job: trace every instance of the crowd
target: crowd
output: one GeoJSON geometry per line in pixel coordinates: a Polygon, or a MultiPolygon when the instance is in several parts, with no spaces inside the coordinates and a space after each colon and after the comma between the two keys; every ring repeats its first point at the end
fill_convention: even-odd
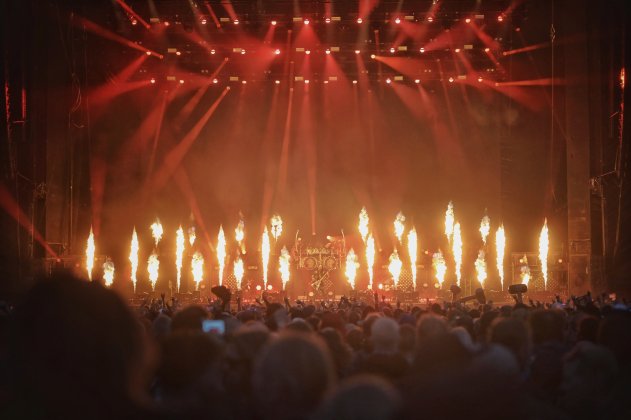
{"type": "Polygon", "coordinates": [[[0,319],[0,419],[343,419],[631,419],[631,313],[627,303],[602,296],[545,304],[522,304],[500,306],[484,303],[407,307],[378,300],[369,304],[344,299],[326,304],[263,301],[243,306],[224,288],[214,290],[218,298],[207,305],[179,305],[176,300],[155,299],[133,309],[114,292],[96,283],[85,282],[63,274],[38,283],[19,304],[3,309],[0,319]]]}

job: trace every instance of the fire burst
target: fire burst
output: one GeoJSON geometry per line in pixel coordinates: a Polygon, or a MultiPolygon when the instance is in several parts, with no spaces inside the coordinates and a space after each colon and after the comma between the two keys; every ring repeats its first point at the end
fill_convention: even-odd
{"type": "Polygon", "coordinates": [[[290,277],[290,255],[286,247],[283,247],[280,254],[279,259],[279,270],[281,277],[282,285],[282,289],[285,289],[290,277]]]}
{"type": "Polygon", "coordinates": [[[485,281],[487,277],[487,267],[485,259],[485,252],[480,249],[477,260],[475,262],[475,266],[477,279],[483,289],[485,286],[485,281]]]}
{"type": "Polygon", "coordinates": [[[94,266],[95,252],[95,244],[93,231],[91,226],[89,237],[87,241],[86,252],[86,267],[88,274],[89,280],[92,280],[92,271],[94,266]]]}
{"type": "Polygon", "coordinates": [[[402,263],[399,257],[396,248],[389,258],[390,262],[389,261],[388,269],[393,278],[395,290],[396,288],[397,290],[400,277],[402,267],[402,263]]]}
{"type": "Polygon", "coordinates": [[[152,288],[154,291],[158,279],[159,271],[159,261],[158,256],[155,252],[150,255],[148,260],[148,264],[147,269],[152,288]]]}
{"type": "Polygon", "coordinates": [[[527,286],[529,285],[530,277],[531,277],[530,273],[530,269],[528,264],[528,260],[526,255],[519,261],[523,264],[520,270],[521,272],[520,277],[521,283],[527,286]]]}
{"type": "Polygon", "coordinates": [[[359,215],[359,220],[358,229],[363,240],[365,244],[366,242],[369,231],[369,217],[367,211],[365,207],[362,207],[362,208],[359,215]]]}
{"type": "Polygon", "coordinates": [[[139,244],[137,234],[134,227],[133,231],[131,243],[129,259],[131,266],[131,279],[133,287],[135,293],[137,281],[137,275],[139,256],[138,258],[139,252],[139,244]]]}
{"type": "Polygon", "coordinates": [[[453,239],[452,250],[455,262],[455,269],[457,280],[457,285],[460,286],[461,284],[462,253],[463,244],[462,241],[460,223],[458,222],[454,224],[453,235],[453,239]]]}
{"type": "Polygon", "coordinates": [[[436,278],[438,282],[441,287],[445,279],[447,268],[446,262],[443,256],[442,251],[439,250],[438,252],[433,254],[432,259],[432,264],[435,271],[436,278]]]}
{"type": "Polygon", "coordinates": [[[152,235],[154,239],[156,247],[157,247],[162,237],[163,233],[163,228],[158,218],[156,221],[150,226],[151,232],[152,230],[152,235]]]}
{"type": "Polygon", "coordinates": [[[267,287],[268,273],[268,266],[270,255],[270,251],[271,249],[270,244],[270,240],[268,230],[266,226],[265,228],[262,237],[261,253],[263,266],[263,275],[264,289],[268,288],[267,287]]]}
{"type": "Polygon", "coordinates": [[[407,235],[408,249],[410,260],[412,275],[414,290],[416,290],[417,286],[417,271],[416,264],[417,260],[418,240],[417,234],[415,228],[412,228],[407,235]]]}
{"type": "Polygon", "coordinates": [[[490,231],[490,219],[487,214],[482,218],[479,230],[484,244],[486,245],[487,239],[489,235],[490,231]]]}
{"type": "Polygon", "coordinates": [[[175,286],[175,290],[178,290],[178,288],[181,283],[181,273],[185,243],[184,232],[181,226],[180,226],[176,233],[176,260],[177,280],[175,286]]]}
{"type": "Polygon", "coordinates": [[[278,214],[274,214],[276,215],[273,215],[270,221],[272,235],[276,242],[282,233],[283,223],[282,219],[278,214]]]}
{"type": "Polygon", "coordinates": [[[400,242],[401,242],[403,233],[404,231],[404,223],[406,219],[402,212],[399,212],[396,217],[394,223],[394,229],[395,235],[399,241],[400,242]]]}
{"type": "Polygon", "coordinates": [[[222,284],[224,268],[225,268],[226,250],[226,241],[224,231],[221,225],[218,235],[218,239],[217,250],[216,250],[219,267],[219,285],[221,286],[222,284]]]}
{"type": "Polygon", "coordinates": [[[241,219],[235,229],[235,239],[239,245],[241,253],[245,254],[244,238],[245,232],[244,234],[244,229],[245,221],[241,219]]]}
{"type": "Polygon", "coordinates": [[[204,267],[203,269],[204,263],[204,259],[201,253],[197,251],[192,257],[191,262],[191,269],[193,280],[195,283],[196,290],[200,290],[200,286],[203,279],[204,267]]]}
{"type": "Polygon", "coordinates": [[[237,257],[234,262],[233,265],[233,271],[236,281],[236,286],[237,290],[241,290],[242,286],[242,282],[244,275],[244,267],[243,260],[239,257],[237,257]]]}
{"type": "Polygon", "coordinates": [[[506,242],[505,233],[503,225],[497,229],[495,237],[496,247],[496,264],[500,279],[501,283],[502,289],[504,289],[504,262],[505,248],[506,242]]]}
{"type": "Polygon", "coordinates": [[[108,257],[104,263],[103,266],[103,277],[105,284],[105,286],[109,287],[113,284],[115,268],[114,264],[110,258],[108,257]]]}
{"type": "Polygon", "coordinates": [[[358,259],[352,247],[347,254],[346,259],[345,270],[345,274],[347,278],[352,290],[355,290],[355,281],[357,270],[359,267],[358,259]]]}
{"type": "Polygon", "coordinates": [[[539,239],[539,258],[541,263],[541,267],[544,283],[544,291],[547,287],[548,273],[548,269],[547,265],[549,248],[549,239],[547,223],[547,219],[544,220],[544,225],[541,231],[539,239]]]}
{"type": "Polygon", "coordinates": [[[455,221],[454,210],[453,202],[450,201],[445,215],[445,233],[448,239],[449,243],[451,243],[454,232],[454,225],[455,221]]]}
{"type": "Polygon", "coordinates": [[[374,274],[373,269],[375,261],[375,246],[374,237],[370,233],[367,238],[366,247],[366,256],[367,266],[369,277],[369,282],[368,289],[373,289],[373,280],[374,274]]]}
{"type": "Polygon", "coordinates": [[[189,245],[192,247],[194,245],[196,238],[196,232],[195,227],[190,227],[188,230],[189,241],[189,245]]]}

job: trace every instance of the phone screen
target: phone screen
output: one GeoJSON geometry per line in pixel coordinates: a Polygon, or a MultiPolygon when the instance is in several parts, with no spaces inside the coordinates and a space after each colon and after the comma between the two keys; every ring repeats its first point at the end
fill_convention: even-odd
{"type": "Polygon", "coordinates": [[[216,333],[220,335],[226,334],[225,333],[225,322],[222,320],[204,320],[202,324],[202,328],[205,333],[216,333]]]}

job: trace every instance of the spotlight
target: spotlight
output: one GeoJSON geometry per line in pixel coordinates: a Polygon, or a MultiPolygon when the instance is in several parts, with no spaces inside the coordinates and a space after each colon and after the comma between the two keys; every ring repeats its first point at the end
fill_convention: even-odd
{"type": "Polygon", "coordinates": [[[389,78],[387,78],[386,81],[387,84],[391,84],[391,79],[389,78]]]}
{"type": "Polygon", "coordinates": [[[418,84],[420,83],[420,79],[415,79],[415,83],[418,84]]]}
{"type": "Polygon", "coordinates": [[[465,21],[466,23],[470,23],[471,21],[471,19],[470,18],[466,18],[465,21]]]}
{"type": "Polygon", "coordinates": [[[247,84],[247,82],[248,81],[244,80],[243,79],[242,84],[246,85],[244,84],[247,84]]]}
{"type": "Polygon", "coordinates": [[[272,22],[271,20],[271,25],[274,26],[278,25],[277,24],[277,21],[273,20],[272,22]]]}
{"type": "Polygon", "coordinates": [[[239,25],[239,20],[237,19],[235,19],[233,23],[235,24],[233,25],[239,25]]]}
{"type": "Polygon", "coordinates": [[[379,282],[378,287],[381,291],[383,289],[383,285],[384,284],[380,283],[379,282]]]}
{"type": "Polygon", "coordinates": [[[457,53],[461,52],[460,51],[460,48],[456,48],[455,51],[457,53]]]}
{"type": "Polygon", "coordinates": [[[165,21],[164,24],[164,26],[168,26],[167,27],[171,24],[167,21],[165,21]]]}
{"type": "Polygon", "coordinates": [[[328,56],[331,52],[328,48],[325,52],[328,56]]]}
{"type": "Polygon", "coordinates": [[[180,84],[184,84],[184,80],[182,79],[180,79],[179,82],[180,84]]]}
{"type": "Polygon", "coordinates": [[[425,48],[423,47],[420,48],[420,53],[424,53],[425,52],[425,48]]]}
{"type": "Polygon", "coordinates": [[[178,50],[176,53],[177,56],[180,56],[181,54],[180,50],[179,52],[178,50]]]}
{"type": "Polygon", "coordinates": [[[401,21],[399,17],[398,16],[395,20],[396,25],[397,24],[400,24],[401,21]]]}
{"type": "Polygon", "coordinates": [[[327,84],[328,84],[328,80],[326,80],[322,83],[327,84]]]}
{"type": "Polygon", "coordinates": [[[213,55],[216,53],[215,49],[211,49],[210,54],[213,55]]]}
{"type": "Polygon", "coordinates": [[[214,78],[212,82],[213,84],[217,84],[218,83],[218,79],[216,78],[214,78]]]}
{"type": "Polygon", "coordinates": [[[257,285],[256,288],[257,291],[260,291],[261,290],[261,286],[259,285],[257,285]]]}
{"type": "Polygon", "coordinates": [[[268,285],[267,288],[267,290],[272,290],[273,289],[272,285],[268,285]]]}
{"type": "Polygon", "coordinates": [[[134,18],[131,22],[132,25],[137,25],[137,20],[135,19],[134,18]]]}
{"type": "Polygon", "coordinates": [[[155,78],[152,78],[150,81],[150,83],[155,84],[156,81],[155,78]]]}
{"type": "Polygon", "coordinates": [[[146,55],[150,56],[151,54],[151,52],[150,51],[146,51],[146,55]]]}
{"type": "Polygon", "coordinates": [[[433,17],[431,16],[427,18],[427,21],[430,23],[434,22],[433,21],[433,17]]]}
{"type": "Polygon", "coordinates": [[[371,54],[370,58],[371,56],[371,59],[375,59],[376,58],[375,54],[371,54]]]}
{"type": "Polygon", "coordinates": [[[309,19],[305,19],[304,22],[305,25],[309,25],[310,23],[309,19]]]}
{"type": "Polygon", "coordinates": [[[275,84],[278,84],[276,85],[280,84],[280,81],[279,80],[275,80],[275,84]]]}
{"type": "Polygon", "coordinates": [[[360,50],[355,50],[355,54],[360,54],[360,50]]]}
{"type": "Polygon", "coordinates": [[[310,50],[306,50],[305,53],[307,55],[311,54],[310,53],[310,50]]]}
{"type": "Polygon", "coordinates": [[[500,22],[503,22],[504,18],[503,15],[499,15],[497,19],[499,23],[500,22]]]}
{"type": "Polygon", "coordinates": [[[453,83],[454,80],[453,77],[449,77],[448,81],[451,83],[453,83]]]}
{"type": "Polygon", "coordinates": [[[353,80],[352,82],[353,84],[357,84],[358,83],[357,80],[353,80]]]}
{"type": "Polygon", "coordinates": [[[201,24],[204,25],[208,24],[207,23],[207,21],[205,18],[201,20],[201,24]]]}
{"type": "Polygon", "coordinates": [[[360,24],[364,21],[363,20],[362,18],[358,18],[357,21],[358,24],[360,24]]]}
{"type": "Polygon", "coordinates": [[[489,46],[488,48],[487,46],[484,50],[485,52],[489,52],[490,50],[489,46]]]}
{"type": "Polygon", "coordinates": [[[305,84],[309,84],[311,82],[307,79],[305,80],[304,81],[305,84]]]}
{"type": "Polygon", "coordinates": [[[280,49],[276,49],[275,51],[275,55],[280,55],[281,52],[280,49]]]}
{"type": "Polygon", "coordinates": [[[241,52],[242,55],[245,55],[246,54],[246,50],[244,49],[242,49],[241,52]]]}
{"type": "Polygon", "coordinates": [[[393,47],[391,48],[390,49],[390,53],[395,53],[395,49],[393,47]]]}
{"type": "Polygon", "coordinates": [[[325,23],[327,23],[327,24],[331,22],[331,19],[327,17],[326,19],[325,17],[325,23]]]}
{"type": "Polygon", "coordinates": [[[484,81],[482,80],[484,79],[480,76],[481,77],[478,77],[477,81],[480,82],[484,81]]]}

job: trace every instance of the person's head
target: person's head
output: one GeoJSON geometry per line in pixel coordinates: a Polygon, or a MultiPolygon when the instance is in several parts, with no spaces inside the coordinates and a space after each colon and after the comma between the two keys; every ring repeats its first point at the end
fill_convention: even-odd
{"type": "Polygon", "coordinates": [[[172,319],[171,328],[172,331],[187,331],[202,332],[202,324],[204,320],[209,318],[209,314],[205,309],[200,306],[195,305],[191,305],[176,313],[172,319]]]}
{"type": "Polygon", "coordinates": [[[295,318],[284,328],[289,331],[308,333],[312,333],[314,331],[312,325],[302,318],[295,318]]]}
{"type": "Polygon", "coordinates": [[[553,341],[562,342],[564,338],[565,320],[564,314],[558,310],[542,310],[534,310],[529,319],[532,334],[533,344],[538,345],[547,342],[553,341]]]}
{"type": "Polygon", "coordinates": [[[518,362],[519,366],[523,369],[526,365],[530,349],[529,333],[525,324],[521,321],[511,318],[496,318],[492,324],[488,336],[488,342],[501,345],[505,347],[512,352],[518,362]]]}
{"type": "Polygon", "coordinates": [[[399,325],[394,319],[386,317],[382,317],[377,319],[376,319],[372,325],[370,338],[374,352],[392,353],[397,352],[399,341],[399,325]]]}
{"type": "Polygon", "coordinates": [[[417,345],[430,338],[439,335],[448,333],[448,328],[447,323],[443,317],[438,316],[431,314],[426,314],[421,316],[417,324],[417,345]]]}
{"type": "Polygon", "coordinates": [[[402,353],[409,354],[415,351],[416,343],[416,331],[413,325],[405,324],[400,326],[399,331],[399,349],[402,353]]]}
{"type": "Polygon", "coordinates": [[[627,369],[631,366],[631,313],[628,312],[614,311],[603,319],[599,325],[598,336],[598,343],[609,349],[614,355],[620,366],[627,369]]]}
{"type": "Polygon", "coordinates": [[[313,417],[316,420],[338,419],[353,420],[386,420],[396,418],[400,404],[400,398],[391,384],[378,377],[365,375],[353,377],[343,383],[326,398],[313,417]]]}
{"type": "Polygon", "coordinates": [[[341,335],[338,330],[331,327],[327,327],[321,330],[319,334],[326,344],[332,357],[338,375],[342,375],[346,370],[351,359],[351,349],[343,340],[341,335]]]}
{"type": "Polygon", "coordinates": [[[114,417],[124,403],[144,394],[148,370],[154,359],[149,347],[146,334],[123,300],[114,292],[95,282],[88,282],[77,279],[68,274],[57,274],[54,278],[40,282],[28,294],[23,302],[15,309],[11,326],[9,345],[9,362],[13,371],[17,392],[25,392],[26,397],[34,400],[53,417],[74,417],[78,415],[95,418],[114,417]]]}
{"type": "Polygon", "coordinates": [[[335,376],[330,356],[326,347],[318,336],[285,332],[267,346],[262,352],[255,365],[253,376],[253,389],[260,416],[271,419],[291,419],[307,417],[316,407],[320,402],[323,396],[333,384],[335,376]]]}

